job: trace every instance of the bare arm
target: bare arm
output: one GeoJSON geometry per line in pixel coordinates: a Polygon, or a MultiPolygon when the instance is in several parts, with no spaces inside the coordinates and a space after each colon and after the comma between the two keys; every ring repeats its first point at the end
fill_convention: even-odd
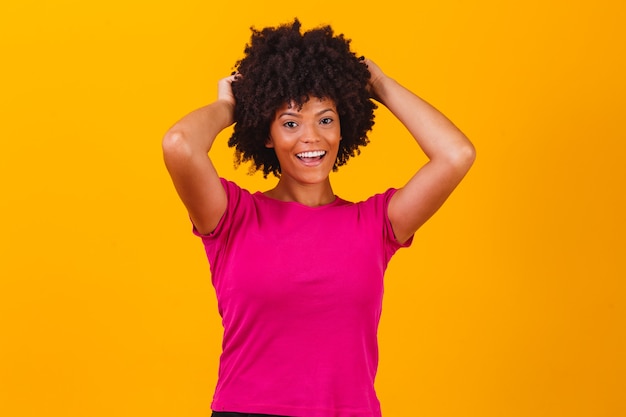
{"type": "Polygon", "coordinates": [[[409,131],[429,159],[425,165],[419,168],[407,184],[396,192],[389,203],[388,213],[397,241],[404,242],[437,211],[460,182],[473,164],[475,157],[475,149],[465,135],[439,111],[382,72],[378,66],[370,60],[365,60],[371,75],[369,87],[372,97],[387,107],[409,131]]]}
{"type": "Polygon", "coordinates": [[[231,76],[220,80],[218,87],[218,99],[213,103],[189,113],[168,130],[164,137],[162,144],[165,163],[178,194],[189,212],[190,217],[198,231],[203,234],[208,234],[214,230],[222,216],[227,206],[227,198],[217,173],[208,155],[210,149],[217,135],[224,129],[232,124],[235,102],[230,86],[235,76],[231,76]]]}

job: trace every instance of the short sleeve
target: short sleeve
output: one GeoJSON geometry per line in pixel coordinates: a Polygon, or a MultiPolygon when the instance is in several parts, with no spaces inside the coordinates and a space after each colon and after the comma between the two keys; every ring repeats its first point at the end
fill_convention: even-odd
{"type": "Polygon", "coordinates": [[[386,259],[389,260],[398,249],[410,247],[413,240],[413,234],[405,243],[401,243],[396,239],[391,222],[388,215],[388,209],[389,203],[392,197],[398,190],[394,188],[390,188],[384,193],[373,197],[379,199],[378,204],[382,204],[380,210],[383,216],[383,235],[386,259]]]}
{"type": "Polygon", "coordinates": [[[244,218],[252,203],[250,192],[239,187],[236,183],[220,177],[220,180],[227,196],[227,207],[218,224],[214,230],[208,234],[200,234],[192,223],[193,228],[192,230],[194,234],[202,239],[209,262],[211,263],[217,256],[222,247],[225,246],[232,234],[236,233],[236,229],[242,225],[240,219],[244,218]]]}

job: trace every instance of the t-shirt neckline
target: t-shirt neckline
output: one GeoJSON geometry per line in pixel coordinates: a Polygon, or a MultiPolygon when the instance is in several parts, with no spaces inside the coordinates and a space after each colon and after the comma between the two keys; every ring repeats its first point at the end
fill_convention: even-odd
{"type": "Polygon", "coordinates": [[[299,202],[295,201],[286,201],[280,200],[270,197],[266,195],[260,191],[254,192],[254,196],[276,204],[280,204],[296,206],[308,209],[316,210],[323,209],[335,206],[340,204],[344,202],[344,200],[335,194],[332,202],[318,206],[309,206],[299,202]]]}

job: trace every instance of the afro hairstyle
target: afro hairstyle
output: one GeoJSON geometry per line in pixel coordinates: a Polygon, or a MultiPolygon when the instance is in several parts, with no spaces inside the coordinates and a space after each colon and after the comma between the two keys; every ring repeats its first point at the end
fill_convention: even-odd
{"type": "Polygon", "coordinates": [[[235,148],[235,166],[251,161],[250,173],[261,170],[265,179],[271,172],[275,177],[280,177],[281,169],[274,149],[265,147],[276,110],[286,103],[294,103],[299,110],[311,97],[332,99],[339,114],[342,138],[333,170],[346,163],[350,157],[360,153],[359,147],[367,145],[369,141],[367,135],[374,125],[374,110],[377,106],[370,98],[366,86],[371,75],[366,66],[350,49],[350,40],[335,34],[330,26],[324,26],[301,33],[301,24],[296,17],[292,23],[258,30],[252,27],[251,39],[244,49],[244,58],[236,62],[235,69],[240,74],[231,85],[236,102],[233,131],[227,146],[235,148]]]}

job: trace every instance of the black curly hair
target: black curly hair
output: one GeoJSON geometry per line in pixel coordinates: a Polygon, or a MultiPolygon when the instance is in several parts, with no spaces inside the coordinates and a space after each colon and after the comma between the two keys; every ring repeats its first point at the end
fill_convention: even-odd
{"type": "Polygon", "coordinates": [[[340,120],[342,138],[333,170],[346,163],[349,158],[360,152],[359,147],[368,144],[367,134],[374,124],[374,110],[377,106],[370,98],[366,88],[370,75],[368,69],[350,49],[350,40],[335,34],[330,26],[324,26],[301,33],[301,24],[296,17],[292,23],[258,30],[251,28],[252,34],[250,43],[246,45],[243,59],[236,62],[235,68],[241,75],[231,85],[236,100],[234,129],[227,146],[235,148],[235,164],[252,161],[251,172],[262,170],[265,178],[270,173],[279,178],[281,170],[275,150],[265,146],[270,130],[270,125],[278,108],[287,103],[294,103],[299,108],[312,97],[332,99],[335,103],[340,120]]]}

